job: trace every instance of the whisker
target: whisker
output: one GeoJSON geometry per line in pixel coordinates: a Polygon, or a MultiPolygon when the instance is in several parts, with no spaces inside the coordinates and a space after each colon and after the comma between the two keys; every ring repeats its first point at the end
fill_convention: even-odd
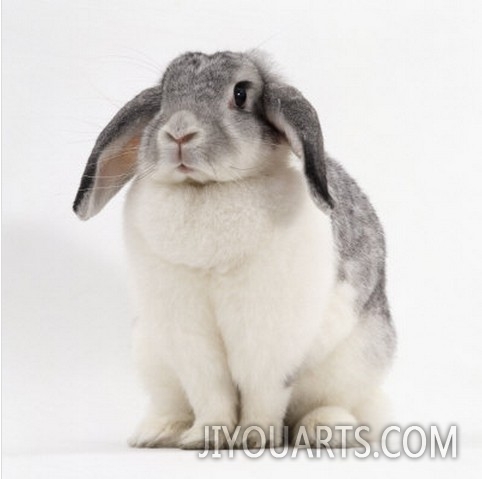
{"type": "Polygon", "coordinates": [[[87,178],[96,179],[96,178],[101,179],[118,178],[122,178],[120,179],[130,175],[127,173],[123,173],[125,174],[111,175],[85,175],[84,173],[83,177],[87,178]]]}
{"type": "Polygon", "coordinates": [[[104,58],[111,60],[119,60],[126,61],[135,66],[144,68],[146,70],[159,76],[161,70],[156,66],[147,62],[148,61],[144,60],[126,55],[105,55],[104,58]]]}
{"type": "Polygon", "coordinates": [[[228,165],[228,166],[233,169],[241,171],[259,170],[263,169],[262,168],[261,166],[248,167],[244,168],[237,167],[231,164],[228,165]]]}

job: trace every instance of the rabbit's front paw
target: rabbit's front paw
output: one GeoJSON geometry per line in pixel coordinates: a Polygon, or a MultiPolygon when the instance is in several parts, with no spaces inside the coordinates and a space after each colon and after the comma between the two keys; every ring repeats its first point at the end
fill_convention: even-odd
{"type": "Polygon", "coordinates": [[[220,425],[214,430],[213,426],[203,426],[202,424],[196,423],[182,435],[180,442],[181,447],[184,449],[218,450],[227,448],[229,446],[226,434],[231,438],[235,427],[234,423],[230,423],[228,424],[220,425]]]}
{"type": "Polygon", "coordinates": [[[183,433],[191,427],[192,423],[192,418],[184,417],[174,418],[176,417],[162,417],[148,416],[141,422],[136,431],[131,437],[128,442],[131,447],[142,448],[171,447],[178,447],[180,438],[183,433]]]}

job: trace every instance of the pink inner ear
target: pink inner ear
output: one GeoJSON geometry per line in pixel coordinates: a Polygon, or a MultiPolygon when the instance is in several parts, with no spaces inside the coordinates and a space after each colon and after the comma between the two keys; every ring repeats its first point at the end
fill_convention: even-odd
{"type": "Polygon", "coordinates": [[[100,160],[99,169],[97,175],[97,182],[96,187],[106,188],[116,185],[121,185],[131,176],[136,164],[141,136],[137,135],[131,139],[119,150],[115,149],[111,154],[107,150],[100,160]]]}

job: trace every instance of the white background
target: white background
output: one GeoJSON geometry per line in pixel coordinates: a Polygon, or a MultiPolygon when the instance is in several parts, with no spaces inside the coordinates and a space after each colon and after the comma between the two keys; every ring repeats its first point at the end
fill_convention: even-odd
{"type": "Polygon", "coordinates": [[[480,1],[264,1],[114,0],[4,0],[3,9],[3,437],[5,477],[158,477],[249,472],[256,476],[295,474],[398,472],[477,474],[475,459],[482,451],[481,293],[482,67],[482,10],[480,1]],[[101,128],[127,100],[159,79],[168,61],[185,50],[243,50],[257,46],[271,53],[285,75],[310,99],[319,112],[328,152],[343,163],[370,196],[384,224],[387,233],[389,294],[400,339],[398,359],[387,384],[399,423],[459,427],[459,458],[455,460],[273,460],[199,461],[194,452],[128,450],[125,440],[141,415],[144,402],[130,359],[130,326],[135,313],[130,305],[121,233],[122,194],[114,199],[99,216],[84,224],[74,217],[70,207],[86,160],[101,128]]]}

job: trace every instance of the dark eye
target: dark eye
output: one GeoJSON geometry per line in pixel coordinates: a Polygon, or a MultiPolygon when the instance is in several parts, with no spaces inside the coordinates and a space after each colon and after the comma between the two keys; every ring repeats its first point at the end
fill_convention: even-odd
{"type": "Polygon", "coordinates": [[[243,108],[245,105],[247,97],[246,86],[244,82],[240,82],[242,83],[237,83],[234,88],[234,99],[235,103],[238,108],[243,108]]]}

